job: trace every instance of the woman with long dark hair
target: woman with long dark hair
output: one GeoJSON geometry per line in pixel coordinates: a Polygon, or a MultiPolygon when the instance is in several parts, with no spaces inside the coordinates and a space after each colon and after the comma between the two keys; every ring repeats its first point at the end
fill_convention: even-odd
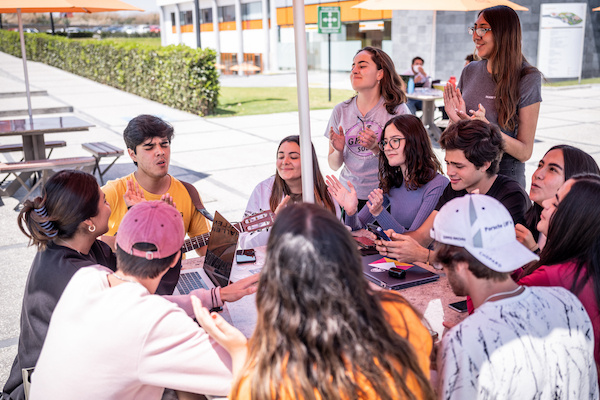
{"type": "Polygon", "coordinates": [[[442,193],[449,181],[442,174],[441,166],[434,152],[428,135],[420,119],[412,115],[399,115],[389,120],[384,127],[384,136],[379,144],[380,148],[379,161],[379,188],[373,190],[369,195],[367,204],[357,213],[358,198],[352,184],[349,183],[351,191],[346,190],[334,176],[327,176],[328,190],[345,210],[346,216],[345,223],[355,229],[359,229],[376,220],[383,229],[392,229],[399,234],[419,228],[434,209],[442,193]]]}
{"type": "Polygon", "coordinates": [[[529,196],[533,203],[525,215],[525,225],[519,224],[515,225],[517,239],[532,251],[539,252],[545,242],[545,236],[539,234],[537,228],[543,208],[542,203],[546,200],[554,197],[559,188],[563,185],[565,181],[578,174],[585,173],[600,174],[600,170],[595,160],[587,153],[575,147],[568,145],[556,145],[549,149],[540,161],[536,170],[533,174],[529,196]]]}
{"type": "Polygon", "coordinates": [[[234,377],[231,399],[315,399],[368,399],[434,399],[434,392],[428,380],[432,338],[420,317],[399,294],[389,291],[374,291],[363,276],[361,260],[352,237],[334,215],[313,204],[298,204],[286,208],[278,215],[269,239],[265,264],[260,274],[256,300],[258,320],[246,354],[246,341],[241,333],[229,325],[217,313],[210,314],[196,301],[194,305],[198,320],[206,330],[230,352],[233,361],[234,377]]]}
{"type": "Polygon", "coordinates": [[[574,176],[563,184],[554,197],[543,201],[544,208],[537,229],[546,236],[547,240],[537,263],[525,269],[525,276],[520,279],[518,283],[529,286],[559,286],[567,288],[579,298],[588,313],[594,327],[595,344],[594,355],[597,365],[600,365],[600,209],[597,202],[600,197],[600,176],[593,174],[584,174],[574,176]]]}
{"type": "Polygon", "coordinates": [[[378,185],[378,146],[384,126],[394,115],[411,114],[406,104],[406,95],[402,89],[401,80],[390,57],[380,49],[366,46],[355,55],[350,76],[352,87],[357,93],[354,97],[335,106],[324,135],[330,139],[328,161],[331,168],[337,170],[343,166],[339,179],[345,185],[348,180],[354,185],[359,201],[358,210],[366,204],[368,196],[378,185]]]}
{"type": "Polygon", "coordinates": [[[111,210],[94,176],[81,171],[59,171],[49,179],[43,187],[42,196],[26,201],[18,217],[18,223],[21,230],[30,240],[30,244],[37,247],[38,251],[33,261],[26,284],[22,307],[18,351],[3,392],[12,399],[24,399],[22,374],[21,369],[35,366],[45,339],[51,315],[63,291],[73,275],[81,268],[97,264],[116,270],[116,259],[109,246],[96,239],[108,231],[108,222],[111,210]]]}
{"type": "MultiPolygon", "coordinates": [[[[302,182],[301,173],[300,142],[298,134],[283,138],[279,144],[277,151],[276,171],[274,175],[258,184],[253,191],[247,205],[244,216],[248,216],[266,210],[276,212],[289,203],[297,203],[302,201],[302,182]]],[[[312,150],[313,177],[315,202],[335,214],[339,216],[339,207],[328,193],[326,185],[320,170],[314,146],[311,145],[312,150]]],[[[240,233],[239,242],[240,247],[245,249],[266,245],[269,235],[269,230],[240,233]]]]}
{"type": "Polygon", "coordinates": [[[473,27],[468,29],[476,46],[477,54],[483,60],[470,62],[462,71],[458,87],[448,84],[444,92],[445,110],[452,122],[456,122],[462,119],[481,118],[500,127],[505,144],[505,153],[501,161],[499,173],[514,178],[525,188],[525,175],[524,162],[530,159],[532,153],[541,100],[541,73],[528,63],[521,51],[521,28],[518,16],[514,10],[506,6],[494,6],[481,11],[473,27]]]}

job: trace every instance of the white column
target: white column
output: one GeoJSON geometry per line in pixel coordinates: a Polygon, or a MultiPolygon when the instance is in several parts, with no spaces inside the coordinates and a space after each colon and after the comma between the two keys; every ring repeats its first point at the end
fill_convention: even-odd
{"type": "Polygon", "coordinates": [[[182,44],[182,35],[181,28],[180,13],[180,9],[179,4],[175,4],[176,8],[175,18],[176,22],[177,44],[182,44]]]}
{"type": "Polygon", "coordinates": [[[215,36],[216,46],[217,58],[216,62],[221,65],[221,58],[220,37],[219,24],[218,13],[218,9],[217,0],[212,0],[212,11],[213,27],[213,31],[215,36]]]}
{"type": "Polygon", "coordinates": [[[160,6],[160,17],[161,19],[160,28],[161,46],[166,46],[167,44],[166,32],[167,26],[167,21],[165,8],[164,6],[160,6]]]}
{"type": "Polygon", "coordinates": [[[268,0],[262,0],[262,28],[264,36],[264,50],[262,55],[262,59],[264,68],[264,72],[270,72],[270,36],[269,29],[268,6],[268,0]]]}
{"type": "Polygon", "coordinates": [[[277,51],[278,47],[278,34],[277,13],[276,0],[270,0],[270,25],[271,23],[270,32],[270,71],[277,71],[278,69],[277,51]]]}
{"type": "MultiPolygon", "coordinates": [[[[243,52],[243,38],[242,19],[241,0],[235,0],[235,10],[236,28],[238,39],[238,53],[237,57],[238,61],[238,65],[242,64],[244,60],[243,52]]],[[[244,75],[243,71],[238,71],[238,75],[244,75]]]]}

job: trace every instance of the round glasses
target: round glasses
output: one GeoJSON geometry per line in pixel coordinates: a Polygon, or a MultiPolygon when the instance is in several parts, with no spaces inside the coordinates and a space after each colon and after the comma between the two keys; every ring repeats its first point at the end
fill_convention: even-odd
{"type": "Polygon", "coordinates": [[[400,138],[401,137],[395,137],[388,140],[390,141],[386,140],[385,139],[379,142],[379,147],[381,151],[384,151],[386,146],[389,144],[390,148],[393,149],[398,149],[400,146],[401,141],[405,139],[404,137],[400,138]]]}
{"type": "Polygon", "coordinates": [[[468,33],[472,36],[474,32],[479,37],[483,37],[487,32],[493,30],[490,28],[481,28],[469,27],[468,29],[468,33]]]}

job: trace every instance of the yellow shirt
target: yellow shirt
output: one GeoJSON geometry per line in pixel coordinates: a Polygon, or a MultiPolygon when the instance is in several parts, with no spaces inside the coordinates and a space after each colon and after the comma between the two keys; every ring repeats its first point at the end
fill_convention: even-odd
{"type": "MultiPolygon", "coordinates": [[[[176,206],[183,218],[185,229],[189,237],[194,237],[209,232],[210,228],[209,221],[197,211],[193,203],[185,186],[178,180],[171,176],[171,183],[167,192],[173,197],[176,206]]],[[[127,189],[126,181],[131,180],[137,182],[133,173],[125,177],[115,180],[107,182],[102,189],[111,208],[111,215],[109,219],[109,230],[107,235],[114,236],[118,230],[121,221],[127,211],[127,207],[123,197],[127,189]]],[[[153,194],[143,189],[144,197],[147,201],[160,200],[162,194],[153,194]]]]}
{"type": "MultiPolygon", "coordinates": [[[[409,305],[397,302],[382,300],[382,305],[386,314],[386,319],[390,324],[397,334],[407,339],[412,345],[416,355],[418,363],[427,378],[430,378],[430,359],[433,343],[431,335],[429,331],[423,324],[418,316],[409,305]]],[[[251,396],[250,391],[251,387],[251,383],[247,373],[242,379],[240,385],[238,395],[235,400],[250,400],[251,396]]],[[[362,374],[356,377],[357,383],[366,393],[363,399],[375,399],[379,398],[362,374]]],[[[407,386],[418,399],[423,398],[422,392],[414,375],[408,375],[407,380],[407,386]]],[[[294,400],[295,396],[290,387],[283,387],[278,390],[281,400],[294,400]]],[[[394,292],[388,292],[398,296],[402,297],[394,292]]],[[[286,377],[285,380],[289,381],[290,377],[286,377]]],[[[320,399],[320,395],[316,394],[317,398],[320,399]]],[[[391,379],[388,375],[387,379],[391,379]]],[[[382,376],[383,379],[387,378],[382,376]]]]}

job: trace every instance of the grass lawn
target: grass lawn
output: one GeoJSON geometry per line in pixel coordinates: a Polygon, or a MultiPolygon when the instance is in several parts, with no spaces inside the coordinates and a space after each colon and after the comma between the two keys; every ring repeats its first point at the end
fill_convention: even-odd
{"type": "MultiPolygon", "coordinates": [[[[218,117],[252,115],[298,111],[297,96],[297,91],[295,87],[263,87],[253,88],[221,87],[219,97],[219,104],[214,114],[207,117],[218,117]]],[[[354,95],[353,90],[346,90],[332,89],[332,102],[328,101],[328,88],[309,88],[309,101],[311,109],[323,109],[332,108],[338,103],[348,99],[354,95]]]]}
{"type": "MultiPolygon", "coordinates": [[[[569,80],[567,81],[563,81],[548,83],[544,83],[544,86],[555,87],[570,86],[575,85],[579,85],[579,84],[578,80],[569,80]]],[[[581,80],[581,84],[596,84],[600,83],[600,78],[586,78],[588,79],[583,79],[581,80]]]]}

